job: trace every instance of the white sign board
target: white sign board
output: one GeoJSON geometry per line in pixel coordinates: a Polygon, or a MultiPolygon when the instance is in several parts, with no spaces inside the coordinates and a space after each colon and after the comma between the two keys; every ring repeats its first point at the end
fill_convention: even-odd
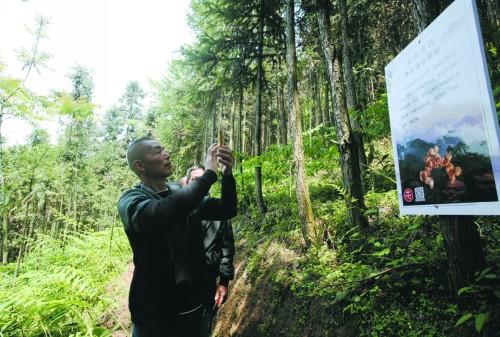
{"type": "Polygon", "coordinates": [[[393,60],[385,68],[386,79],[399,202],[401,214],[456,215],[500,215],[500,161],[499,128],[487,68],[475,0],[456,0],[393,60]]]}

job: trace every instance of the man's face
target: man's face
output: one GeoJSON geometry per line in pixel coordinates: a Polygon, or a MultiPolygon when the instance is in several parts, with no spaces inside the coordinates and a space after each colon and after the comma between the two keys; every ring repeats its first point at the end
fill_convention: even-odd
{"type": "Polygon", "coordinates": [[[198,168],[191,171],[190,176],[189,183],[196,180],[204,174],[204,170],[200,168],[198,168]]]}
{"type": "Polygon", "coordinates": [[[151,140],[143,143],[143,148],[144,154],[143,159],[139,161],[142,163],[141,167],[144,174],[150,177],[157,178],[166,178],[172,174],[172,166],[170,160],[170,154],[156,141],[151,140]]]}

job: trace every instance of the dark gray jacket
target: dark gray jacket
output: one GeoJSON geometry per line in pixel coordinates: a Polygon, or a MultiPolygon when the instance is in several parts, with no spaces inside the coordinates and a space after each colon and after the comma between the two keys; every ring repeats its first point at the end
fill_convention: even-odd
{"type": "Polygon", "coordinates": [[[233,258],[235,251],[234,237],[230,220],[225,221],[207,220],[203,220],[202,222],[204,234],[204,241],[205,257],[206,263],[209,268],[212,277],[219,277],[219,283],[224,285],[227,287],[230,280],[234,279],[234,271],[233,258]]]}

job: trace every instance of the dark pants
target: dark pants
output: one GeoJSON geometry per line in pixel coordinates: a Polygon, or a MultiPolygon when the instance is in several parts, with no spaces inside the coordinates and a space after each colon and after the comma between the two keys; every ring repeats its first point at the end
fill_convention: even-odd
{"type": "Polygon", "coordinates": [[[217,309],[213,309],[213,304],[210,305],[206,306],[203,309],[203,313],[200,326],[201,328],[201,332],[200,336],[203,337],[210,337],[212,332],[212,328],[214,317],[217,309]]]}
{"type": "Polygon", "coordinates": [[[213,269],[209,272],[211,276],[206,284],[207,286],[205,293],[206,295],[204,302],[203,312],[200,326],[201,328],[201,337],[210,337],[212,333],[213,323],[217,308],[215,308],[215,304],[214,297],[216,289],[217,284],[216,280],[217,276],[217,269],[213,269]]]}
{"type": "Polygon", "coordinates": [[[173,323],[169,324],[166,324],[162,322],[150,322],[142,324],[133,324],[132,337],[206,337],[205,333],[206,329],[203,319],[204,313],[204,309],[203,307],[191,313],[184,315],[178,315],[173,323]]]}

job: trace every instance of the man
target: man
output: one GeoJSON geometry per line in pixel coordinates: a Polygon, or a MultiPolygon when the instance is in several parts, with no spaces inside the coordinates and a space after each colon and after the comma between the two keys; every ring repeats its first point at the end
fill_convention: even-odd
{"type": "Polygon", "coordinates": [[[141,138],[131,143],[127,150],[127,160],[129,166],[141,180],[140,184],[125,192],[119,199],[118,210],[132,249],[135,268],[129,295],[129,305],[133,326],[133,337],[198,337],[201,333],[202,304],[203,288],[207,281],[208,274],[203,255],[201,219],[228,220],[236,214],[236,190],[232,170],[234,161],[232,153],[228,148],[214,144],[208,150],[205,161],[206,171],[197,181],[184,188],[179,185],[164,182],[173,173],[169,155],[159,143],[150,138],[141,138]],[[217,162],[221,165],[222,179],[222,199],[205,198],[211,186],[217,179],[217,162]]]}
{"type": "MultiPolygon", "coordinates": [[[[205,260],[209,270],[208,296],[205,301],[205,306],[202,325],[205,327],[206,336],[209,336],[212,329],[212,323],[216,308],[220,308],[227,298],[229,281],[234,278],[234,272],[233,257],[235,253],[234,237],[231,225],[229,221],[202,220],[204,238],[205,260]]],[[[187,170],[186,179],[187,184],[193,183],[205,174],[205,169],[201,166],[193,166],[187,170]]]]}

